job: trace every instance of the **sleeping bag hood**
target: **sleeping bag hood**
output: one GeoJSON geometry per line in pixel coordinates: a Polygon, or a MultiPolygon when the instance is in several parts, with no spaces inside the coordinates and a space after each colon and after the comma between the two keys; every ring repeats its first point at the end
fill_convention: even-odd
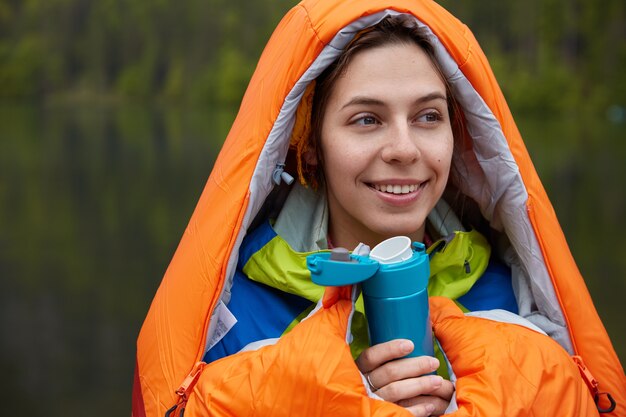
{"type": "Polygon", "coordinates": [[[220,300],[227,302],[242,240],[276,184],[274,180],[287,160],[296,110],[307,86],[332,62],[359,31],[375,24],[388,15],[411,14],[426,29],[440,65],[464,116],[466,146],[460,155],[467,177],[460,186],[462,193],[476,202],[491,227],[505,235],[514,257],[515,282],[520,314],[546,332],[571,355],[579,356],[597,382],[599,391],[610,393],[618,405],[612,416],[623,415],[626,404],[626,381],[622,367],[593,304],[582,277],[572,257],[551,205],[538,177],[512,116],[485,56],[469,29],[440,6],[429,0],[305,0],[288,12],[276,29],[264,50],[242,101],[240,109],[182,238],[151,305],[138,339],[133,402],[133,416],[163,416],[178,400],[177,391],[184,381],[192,381],[215,326],[212,318],[220,300]]]}

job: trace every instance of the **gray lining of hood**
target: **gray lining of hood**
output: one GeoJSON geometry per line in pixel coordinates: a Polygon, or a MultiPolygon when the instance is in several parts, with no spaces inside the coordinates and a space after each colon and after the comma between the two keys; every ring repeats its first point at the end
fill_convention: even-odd
{"type": "Polygon", "coordinates": [[[286,241],[292,249],[298,252],[306,252],[327,249],[328,207],[324,190],[315,191],[296,182],[293,186],[273,227],[274,231],[286,241]]]}
{"type": "MultiPolygon", "coordinates": [[[[478,202],[483,215],[495,229],[505,231],[513,248],[507,261],[516,275],[514,286],[520,309],[520,315],[541,328],[572,354],[573,349],[561,310],[526,208],[528,196],[517,165],[511,153],[499,122],[441,43],[428,27],[416,19],[428,32],[438,60],[466,117],[468,133],[472,136],[473,152],[457,155],[455,163],[472,179],[459,185],[462,192],[478,202]]],[[[342,49],[360,29],[374,25],[387,16],[401,14],[392,10],[386,10],[360,19],[349,24],[334,37],[294,86],[286,98],[258,160],[250,185],[250,202],[228,263],[222,299],[226,304],[230,297],[230,288],[238,257],[238,250],[249,226],[274,186],[271,177],[276,164],[285,162],[297,107],[307,85],[341,54],[342,49]]]]}

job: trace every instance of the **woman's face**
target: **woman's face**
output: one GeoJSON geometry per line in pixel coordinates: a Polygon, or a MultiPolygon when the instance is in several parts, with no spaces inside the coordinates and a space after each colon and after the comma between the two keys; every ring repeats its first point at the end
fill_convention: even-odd
{"type": "Polygon", "coordinates": [[[425,219],[442,194],[447,183],[453,149],[453,135],[448,111],[445,85],[429,58],[416,44],[391,44],[362,51],[355,55],[335,84],[327,102],[321,129],[321,145],[330,214],[329,233],[334,245],[352,248],[359,242],[374,245],[387,238],[398,235],[406,235],[420,242],[423,238],[425,219]]]}

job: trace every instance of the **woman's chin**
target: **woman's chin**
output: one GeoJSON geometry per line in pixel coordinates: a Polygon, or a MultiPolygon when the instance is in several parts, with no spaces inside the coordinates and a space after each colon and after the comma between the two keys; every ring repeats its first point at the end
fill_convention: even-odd
{"type": "Polygon", "coordinates": [[[405,223],[404,227],[391,228],[387,228],[381,231],[377,240],[374,244],[378,244],[384,240],[397,236],[405,236],[409,237],[413,241],[422,241],[424,234],[424,224],[420,225],[413,228],[407,228],[405,223]]]}

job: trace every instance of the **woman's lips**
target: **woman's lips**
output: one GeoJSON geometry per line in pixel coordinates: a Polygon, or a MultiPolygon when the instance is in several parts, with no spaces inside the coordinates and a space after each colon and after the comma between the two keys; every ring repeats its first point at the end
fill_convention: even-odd
{"type": "Polygon", "coordinates": [[[420,186],[420,184],[405,184],[401,185],[397,184],[373,184],[372,187],[378,191],[394,194],[407,194],[416,191],[420,186]]]}
{"type": "Polygon", "coordinates": [[[410,204],[416,200],[424,188],[428,184],[428,180],[424,182],[408,184],[369,184],[369,186],[376,194],[380,198],[386,203],[396,206],[405,206],[410,204]]]}

